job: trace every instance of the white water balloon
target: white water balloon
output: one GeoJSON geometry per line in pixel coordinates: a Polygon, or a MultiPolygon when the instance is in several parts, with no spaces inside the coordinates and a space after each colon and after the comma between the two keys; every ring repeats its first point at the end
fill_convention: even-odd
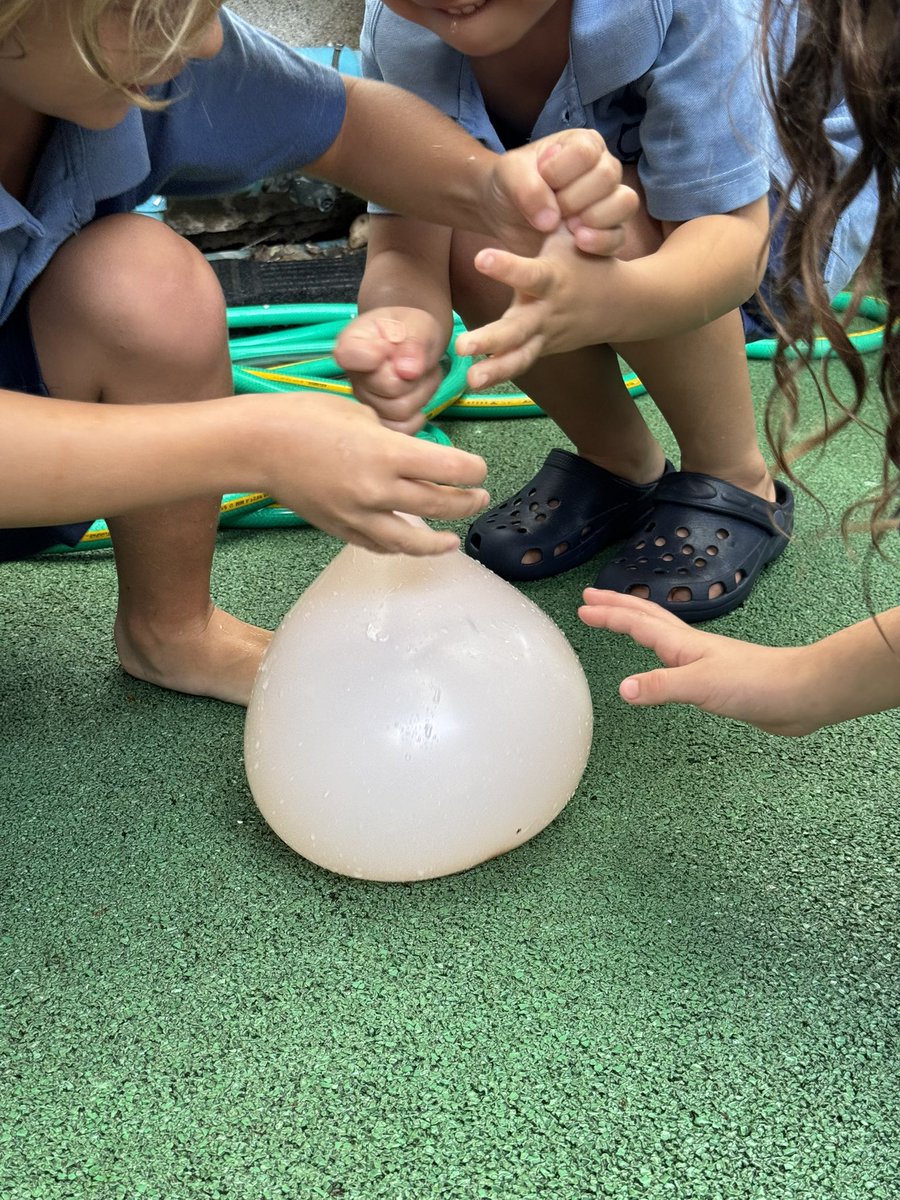
{"type": "Polygon", "coordinates": [[[520,845],[545,827],[563,808],[579,784],[590,750],[593,724],[590,691],[577,656],[557,626],[515,588],[460,552],[427,558],[376,554],[348,545],[303,594],[276,631],[255,683],[246,719],[245,762],[252,794],[265,820],[289,846],[318,865],[349,876],[382,881],[411,881],[459,872],[520,845]]]}

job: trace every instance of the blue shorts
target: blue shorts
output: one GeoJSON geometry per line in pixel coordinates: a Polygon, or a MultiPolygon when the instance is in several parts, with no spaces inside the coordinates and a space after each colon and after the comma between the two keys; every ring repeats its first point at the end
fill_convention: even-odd
{"type": "MultiPolygon", "coordinates": [[[[48,395],[34,347],[28,315],[28,302],[26,296],[0,328],[0,387],[7,390],[42,396],[48,395]]],[[[18,560],[34,556],[49,547],[62,543],[74,547],[90,526],[90,522],[48,527],[0,528],[0,561],[18,560]]]]}

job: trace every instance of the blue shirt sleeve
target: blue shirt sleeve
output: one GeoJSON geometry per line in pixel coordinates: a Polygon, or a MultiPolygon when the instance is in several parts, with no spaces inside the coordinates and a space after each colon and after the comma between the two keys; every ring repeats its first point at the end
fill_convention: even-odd
{"type": "Polygon", "coordinates": [[[178,77],[158,92],[172,103],[161,112],[142,112],[151,170],[133,200],[136,205],[154,193],[186,197],[229,193],[271,174],[301,167],[320,157],[334,142],[346,114],[346,94],[340,73],[303,57],[287,45],[223,9],[224,45],[215,59],[191,62],[178,77]]]}
{"type": "Polygon", "coordinates": [[[771,123],[760,95],[755,68],[757,23],[742,0],[682,0],[673,4],[661,49],[653,66],[634,84],[646,107],[640,126],[641,156],[638,167],[650,213],[659,220],[684,221],[703,215],[732,211],[766,195],[769,187],[768,157],[772,139],[771,123]]]}

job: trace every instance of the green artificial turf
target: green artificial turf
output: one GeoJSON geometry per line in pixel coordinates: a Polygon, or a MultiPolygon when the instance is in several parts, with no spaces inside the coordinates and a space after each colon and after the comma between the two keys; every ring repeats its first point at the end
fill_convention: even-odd
{"type": "MultiPolygon", "coordinates": [[[[579,624],[574,608],[597,563],[523,590],[558,622],[583,660],[597,708],[594,749],[579,791],[550,828],[516,851],[458,876],[412,885],[369,884],[322,872],[280,843],[259,818],[243,776],[241,709],[143,686],[118,672],[111,641],[114,592],[112,560],[102,551],[3,567],[0,613],[0,996],[0,1195],[6,1200],[209,1200],[578,1200],[589,1197],[749,1200],[858,1200],[898,1196],[898,712],[870,717],[793,742],[683,708],[631,711],[616,696],[619,679],[653,661],[648,651],[579,624]]],[[[801,471],[829,510],[799,495],[797,538],[742,609],[717,624],[717,631],[776,644],[810,640],[867,614],[860,564],[850,562],[835,529],[843,506],[878,476],[878,441],[857,428],[801,471]]],[[[222,534],[213,581],[218,602],[245,618],[273,627],[338,548],[332,538],[307,530],[222,534]]],[[[447,426],[454,443],[485,454],[498,499],[526,479],[558,437],[549,420],[474,420],[447,426]]],[[[897,561],[870,567],[872,603],[897,604],[897,561]]],[[[762,402],[772,376],[766,363],[752,365],[754,392],[762,402]]]]}

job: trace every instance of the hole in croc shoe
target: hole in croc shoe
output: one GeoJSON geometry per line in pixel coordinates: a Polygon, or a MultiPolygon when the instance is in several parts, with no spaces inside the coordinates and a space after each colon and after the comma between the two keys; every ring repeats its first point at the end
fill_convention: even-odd
{"type": "Polygon", "coordinates": [[[639,551],[644,549],[646,545],[646,541],[641,541],[636,543],[634,548],[639,551]]]}
{"type": "Polygon", "coordinates": [[[539,564],[543,558],[542,552],[538,548],[533,548],[526,551],[521,557],[521,563],[525,566],[530,566],[539,564]]]}
{"type": "Polygon", "coordinates": [[[555,547],[553,552],[555,557],[565,553],[569,550],[570,547],[568,542],[564,542],[559,544],[555,547]]]}
{"type": "Polygon", "coordinates": [[[720,581],[715,583],[711,584],[708,590],[708,598],[712,600],[716,599],[725,594],[725,586],[720,581]]]}
{"type": "Polygon", "coordinates": [[[707,565],[707,560],[701,557],[699,557],[694,560],[694,566],[702,569],[704,567],[707,565]]]}
{"type": "Polygon", "coordinates": [[[666,543],[666,538],[660,536],[654,539],[654,545],[658,547],[663,547],[666,543]]]}
{"type": "Polygon", "coordinates": [[[535,523],[544,523],[547,519],[547,514],[543,513],[539,513],[534,517],[535,523]]]}
{"type": "Polygon", "coordinates": [[[712,557],[716,556],[719,552],[718,547],[714,546],[708,546],[706,549],[706,554],[712,557]]]}
{"type": "Polygon", "coordinates": [[[726,540],[730,535],[728,530],[724,528],[721,528],[716,531],[716,537],[720,540],[726,540]]]}
{"type": "Polygon", "coordinates": [[[693,599],[693,595],[691,589],[687,587],[672,588],[667,597],[668,602],[681,603],[689,602],[693,599]]]}
{"type": "Polygon", "coordinates": [[[686,543],[681,549],[681,553],[686,556],[690,556],[695,552],[693,546],[686,543]]]}
{"type": "Polygon", "coordinates": [[[536,488],[532,488],[528,491],[527,495],[530,497],[536,495],[537,491],[537,489],[536,488]]]}
{"type": "Polygon", "coordinates": [[[735,583],[739,584],[745,580],[747,576],[747,572],[742,569],[738,569],[735,574],[735,583]]]}
{"type": "Polygon", "coordinates": [[[593,530],[593,526],[589,524],[583,527],[581,531],[581,538],[587,538],[592,534],[593,530]]]}
{"type": "Polygon", "coordinates": [[[689,536],[690,530],[686,527],[681,526],[676,531],[676,535],[681,538],[685,538],[689,536]]]}
{"type": "Polygon", "coordinates": [[[470,543],[476,550],[480,549],[481,545],[481,538],[479,534],[475,533],[470,533],[470,543]]]}
{"type": "Polygon", "coordinates": [[[557,498],[550,498],[547,503],[547,507],[553,509],[560,506],[561,501],[557,498]]]}
{"type": "Polygon", "coordinates": [[[626,589],[626,594],[633,595],[641,598],[648,599],[650,598],[650,590],[646,585],[636,584],[626,589]]]}
{"type": "Polygon", "coordinates": [[[538,512],[541,506],[536,502],[532,502],[529,506],[529,510],[532,512],[538,512]]]}
{"type": "Polygon", "coordinates": [[[668,553],[662,556],[662,561],[669,562],[674,561],[674,556],[672,553],[668,553]]]}

